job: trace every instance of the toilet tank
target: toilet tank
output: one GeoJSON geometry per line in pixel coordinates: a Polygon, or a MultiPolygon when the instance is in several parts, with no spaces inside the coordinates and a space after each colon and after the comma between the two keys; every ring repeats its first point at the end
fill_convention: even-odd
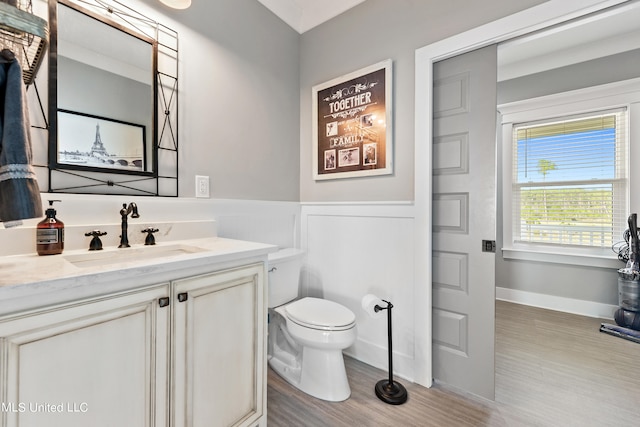
{"type": "Polygon", "coordinates": [[[298,297],[299,283],[300,273],[305,252],[301,249],[291,248],[285,248],[273,253],[268,254],[268,307],[274,308],[293,300],[298,297]]]}

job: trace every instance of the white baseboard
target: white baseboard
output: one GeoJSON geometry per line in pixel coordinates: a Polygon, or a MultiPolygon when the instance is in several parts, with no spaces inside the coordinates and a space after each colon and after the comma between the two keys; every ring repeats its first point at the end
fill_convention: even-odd
{"type": "MultiPolygon", "coordinates": [[[[358,339],[355,344],[343,351],[347,355],[353,358],[369,365],[387,372],[389,367],[388,352],[388,348],[376,344],[362,339],[358,339]]],[[[395,351],[393,351],[393,365],[394,375],[405,380],[414,382],[414,361],[412,357],[395,351]]]]}
{"type": "Polygon", "coordinates": [[[589,317],[608,319],[613,319],[613,315],[618,306],[583,300],[579,300],[563,297],[541,294],[530,292],[499,287],[496,287],[496,299],[531,306],[558,311],[581,315],[589,317]]]}

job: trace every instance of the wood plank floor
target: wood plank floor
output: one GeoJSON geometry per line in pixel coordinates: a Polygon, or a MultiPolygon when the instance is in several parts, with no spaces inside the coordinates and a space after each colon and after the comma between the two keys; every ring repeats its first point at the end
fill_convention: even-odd
{"type": "Polygon", "coordinates": [[[268,423],[269,427],[414,426],[624,426],[640,425],[640,344],[598,332],[601,320],[498,301],[496,305],[496,401],[490,402],[459,394],[438,384],[430,389],[398,379],[408,389],[409,401],[403,405],[396,406],[383,403],[375,395],[373,389],[376,382],[387,377],[387,373],[350,358],[344,358],[353,394],[346,402],[327,402],[308,396],[288,384],[270,369],[268,380],[268,423]]]}

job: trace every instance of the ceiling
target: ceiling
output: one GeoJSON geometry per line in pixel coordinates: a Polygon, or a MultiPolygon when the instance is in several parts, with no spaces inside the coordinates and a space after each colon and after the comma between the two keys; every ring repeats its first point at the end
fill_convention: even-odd
{"type": "Polygon", "coordinates": [[[640,8],[638,3],[630,2],[593,15],[519,38],[501,43],[498,53],[498,81],[507,80],[525,75],[570,65],[640,48],[640,8]]]}
{"type": "Polygon", "coordinates": [[[301,34],[326,21],[365,1],[366,0],[257,0],[261,3],[294,29],[301,34]]]}

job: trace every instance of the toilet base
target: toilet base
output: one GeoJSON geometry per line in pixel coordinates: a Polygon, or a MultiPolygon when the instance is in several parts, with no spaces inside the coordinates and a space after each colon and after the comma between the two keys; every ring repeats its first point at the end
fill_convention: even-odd
{"type": "Polygon", "coordinates": [[[337,402],[347,400],[350,396],[351,392],[346,373],[342,350],[319,350],[303,346],[303,351],[301,367],[290,366],[275,355],[269,359],[269,364],[274,371],[292,385],[305,393],[323,400],[337,402]]]}
{"type": "Polygon", "coordinates": [[[300,389],[306,393],[323,400],[339,402],[349,398],[351,393],[343,358],[342,350],[320,350],[309,347],[303,347],[302,369],[300,383],[300,389]]]}

